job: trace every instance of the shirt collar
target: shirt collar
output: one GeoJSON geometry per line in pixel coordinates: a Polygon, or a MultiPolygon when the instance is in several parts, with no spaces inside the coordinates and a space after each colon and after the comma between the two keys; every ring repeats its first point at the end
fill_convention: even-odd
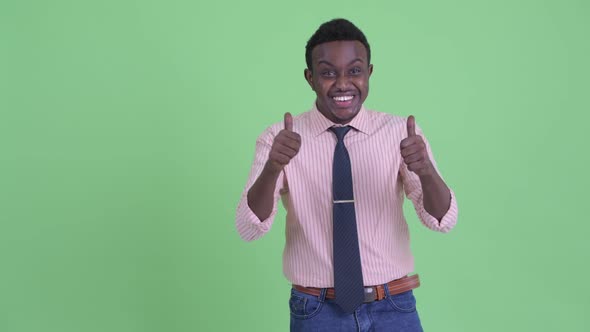
{"type": "MultiPolygon", "coordinates": [[[[334,123],[328,119],[318,110],[315,101],[311,110],[311,131],[314,137],[319,135],[334,126],[341,126],[334,123]]],[[[347,124],[357,130],[365,134],[370,135],[373,131],[367,112],[363,104],[360,110],[354,118],[347,124]]]]}

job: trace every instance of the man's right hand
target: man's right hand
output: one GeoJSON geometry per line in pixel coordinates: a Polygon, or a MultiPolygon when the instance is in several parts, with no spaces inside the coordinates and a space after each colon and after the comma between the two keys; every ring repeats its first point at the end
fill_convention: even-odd
{"type": "Polygon", "coordinates": [[[259,219],[261,222],[267,219],[271,215],[274,202],[273,196],[277,182],[280,173],[283,169],[299,151],[301,144],[301,136],[293,131],[293,119],[290,113],[285,113],[284,118],[284,129],[280,131],[274,139],[268,159],[262,172],[248,192],[247,198],[249,207],[259,219]]]}
{"type": "Polygon", "coordinates": [[[301,144],[301,136],[297,133],[293,132],[293,118],[291,114],[287,112],[284,116],[284,129],[280,131],[275,138],[269,154],[269,158],[266,166],[272,171],[277,173],[281,171],[299,151],[301,144]]]}

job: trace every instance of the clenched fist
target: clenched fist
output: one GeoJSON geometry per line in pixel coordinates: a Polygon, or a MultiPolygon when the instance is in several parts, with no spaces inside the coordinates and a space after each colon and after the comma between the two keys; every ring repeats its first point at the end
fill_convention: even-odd
{"type": "Polygon", "coordinates": [[[413,116],[409,116],[407,120],[407,131],[408,137],[401,141],[400,146],[401,154],[408,169],[420,176],[425,176],[432,175],[434,171],[434,168],[430,160],[427,152],[426,145],[421,136],[415,134],[415,120],[413,116]]]}
{"type": "Polygon", "coordinates": [[[301,144],[301,136],[297,133],[293,132],[293,119],[291,113],[285,113],[284,118],[284,129],[279,132],[275,138],[269,154],[269,159],[266,165],[276,172],[280,172],[299,151],[301,144]]]}

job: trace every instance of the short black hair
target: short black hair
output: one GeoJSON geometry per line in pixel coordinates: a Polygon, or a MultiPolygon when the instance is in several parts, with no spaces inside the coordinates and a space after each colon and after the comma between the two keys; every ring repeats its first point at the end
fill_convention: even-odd
{"type": "Polygon", "coordinates": [[[369,43],[362,31],[351,22],[345,19],[339,18],[323,23],[307,42],[305,56],[308,69],[312,70],[312,51],[315,46],[323,43],[335,41],[359,41],[365,46],[367,53],[367,59],[370,64],[371,55],[369,43]]]}

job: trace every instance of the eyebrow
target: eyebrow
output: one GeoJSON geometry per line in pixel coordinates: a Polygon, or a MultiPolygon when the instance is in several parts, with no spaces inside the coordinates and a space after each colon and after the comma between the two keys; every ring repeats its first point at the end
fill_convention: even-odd
{"type": "MultiPolygon", "coordinates": [[[[326,64],[330,66],[335,67],[333,64],[325,60],[319,60],[317,64],[319,65],[322,64],[326,64]]],[[[350,65],[356,62],[362,62],[364,61],[360,58],[355,58],[355,59],[351,61],[348,65],[350,65]]]]}

